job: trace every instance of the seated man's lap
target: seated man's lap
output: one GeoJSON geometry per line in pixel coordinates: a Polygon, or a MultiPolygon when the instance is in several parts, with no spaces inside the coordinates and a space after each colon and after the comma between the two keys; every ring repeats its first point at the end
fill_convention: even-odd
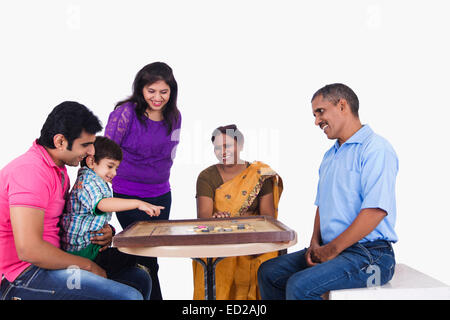
{"type": "Polygon", "coordinates": [[[328,291],[333,290],[370,287],[376,285],[382,285],[386,283],[392,278],[393,272],[390,271],[395,264],[395,258],[391,247],[386,245],[375,246],[371,245],[365,245],[357,243],[343,251],[340,255],[331,260],[300,271],[292,275],[289,279],[286,288],[286,295],[287,299],[311,299],[318,298],[328,291]]]}
{"type": "Polygon", "coordinates": [[[335,258],[329,261],[318,264],[312,267],[307,267],[305,259],[306,249],[273,259],[267,262],[263,265],[261,270],[264,275],[260,275],[261,281],[269,280],[273,285],[280,288],[284,287],[286,291],[286,299],[318,299],[323,294],[331,290],[358,288],[385,284],[392,278],[395,264],[395,257],[391,246],[383,241],[381,241],[379,246],[375,243],[368,245],[356,244],[348,248],[335,258]]]}
{"type": "Polygon", "coordinates": [[[3,299],[7,300],[12,299],[40,299],[44,300],[63,299],[77,299],[88,300],[92,299],[101,300],[110,300],[123,299],[142,300],[142,294],[137,290],[131,287],[121,283],[101,277],[92,273],[75,267],[66,269],[56,270],[49,270],[32,266],[10,284],[6,279],[2,282],[1,294],[3,299]]]}

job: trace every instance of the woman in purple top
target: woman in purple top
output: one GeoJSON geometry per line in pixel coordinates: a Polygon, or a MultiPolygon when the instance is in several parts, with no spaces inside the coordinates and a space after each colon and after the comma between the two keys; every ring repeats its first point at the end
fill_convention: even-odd
{"type": "MultiPolygon", "coordinates": [[[[171,203],[171,194],[169,180],[170,172],[178,143],[181,123],[181,115],[177,107],[177,97],[178,87],[171,68],[166,63],[156,62],[145,66],[137,73],[133,85],[133,94],[127,99],[117,103],[114,111],[110,114],[104,135],[113,140],[121,146],[123,153],[123,159],[112,182],[114,197],[132,199],[140,199],[165,208],[158,217],[150,217],[140,210],[125,211],[116,214],[123,229],[135,221],[158,219],[169,219],[171,203]]],[[[162,297],[157,273],[158,269],[157,259],[150,257],[139,257],[137,262],[149,268],[153,284],[151,295],[151,300],[161,300],[162,297]]]]}

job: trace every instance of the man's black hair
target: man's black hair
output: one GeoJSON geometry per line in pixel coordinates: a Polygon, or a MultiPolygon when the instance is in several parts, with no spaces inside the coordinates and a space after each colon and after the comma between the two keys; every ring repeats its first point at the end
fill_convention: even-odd
{"type": "Polygon", "coordinates": [[[74,140],[80,137],[83,130],[90,134],[95,134],[102,130],[102,125],[98,118],[85,106],[79,103],[71,101],[65,101],[55,107],[48,116],[41,130],[40,136],[37,141],[38,144],[51,149],[56,149],[53,139],[56,134],[62,134],[68,142],[67,150],[71,150],[74,140]]]}
{"type": "Polygon", "coordinates": [[[357,96],[353,90],[347,86],[343,84],[339,83],[330,84],[325,86],[317,91],[312,97],[311,102],[317,97],[321,96],[331,102],[335,105],[339,102],[340,99],[345,99],[349,105],[351,109],[352,114],[357,117],[359,117],[359,101],[357,96]]]}

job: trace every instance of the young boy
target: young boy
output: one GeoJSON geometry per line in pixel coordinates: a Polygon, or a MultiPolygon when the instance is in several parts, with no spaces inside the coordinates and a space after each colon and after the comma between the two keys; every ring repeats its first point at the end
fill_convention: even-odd
{"type": "Polygon", "coordinates": [[[122,152],[120,147],[113,141],[105,137],[97,136],[94,145],[96,154],[87,156],[81,163],[77,178],[69,196],[61,221],[61,244],[63,249],[72,254],[78,255],[92,260],[105,270],[109,278],[123,270],[136,264],[136,257],[122,253],[115,248],[104,248],[91,242],[91,238],[95,235],[95,231],[102,229],[110,220],[113,211],[121,211],[139,209],[151,216],[158,216],[162,207],[153,205],[143,201],[131,199],[123,199],[113,198],[112,192],[108,184],[111,182],[122,159],[122,152]]]}

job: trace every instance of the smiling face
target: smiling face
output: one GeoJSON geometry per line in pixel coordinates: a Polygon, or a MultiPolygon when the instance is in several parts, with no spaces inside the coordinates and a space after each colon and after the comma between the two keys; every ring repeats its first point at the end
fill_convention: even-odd
{"type": "Polygon", "coordinates": [[[214,152],[217,158],[221,164],[228,165],[233,165],[239,163],[240,159],[240,151],[242,151],[242,146],[238,144],[234,138],[229,136],[226,134],[222,134],[215,137],[214,143],[214,152]]]}
{"type": "Polygon", "coordinates": [[[86,163],[90,169],[91,169],[106,182],[111,183],[113,178],[115,177],[117,173],[117,169],[120,165],[120,161],[118,160],[113,159],[109,158],[105,158],[101,159],[98,163],[96,162],[95,161],[93,156],[90,156],[86,159],[86,163]]]}
{"type": "Polygon", "coordinates": [[[325,99],[321,96],[317,96],[312,102],[312,108],[313,114],[315,118],[315,125],[319,126],[327,136],[330,139],[337,139],[341,140],[345,127],[346,119],[345,114],[341,105],[340,104],[340,100],[337,104],[333,104],[330,100],[325,99]]]}
{"type": "Polygon", "coordinates": [[[148,105],[148,110],[151,112],[162,112],[164,106],[168,103],[170,96],[170,88],[164,80],[160,80],[153,83],[145,85],[142,93],[144,98],[148,105]]]}
{"type": "Polygon", "coordinates": [[[57,159],[56,164],[59,165],[78,166],[80,162],[86,157],[90,155],[94,155],[95,153],[94,143],[95,139],[95,134],[89,134],[83,130],[79,138],[75,139],[73,142],[71,150],[68,149],[68,142],[63,135],[60,134],[55,136],[55,145],[58,151],[57,159]]]}

